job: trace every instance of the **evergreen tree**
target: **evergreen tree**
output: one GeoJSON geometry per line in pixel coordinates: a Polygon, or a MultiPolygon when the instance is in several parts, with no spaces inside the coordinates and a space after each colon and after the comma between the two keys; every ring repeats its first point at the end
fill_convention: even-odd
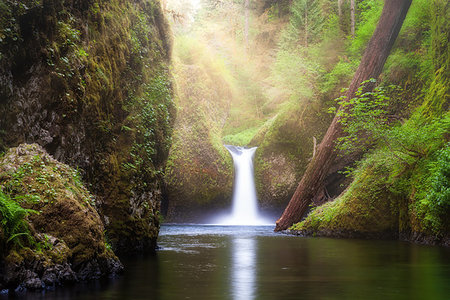
{"type": "Polygon", "coordinates": [[[285,37],[291,45],[297,44],[300,40],[300,44],[306,47],[311,43],[313,43],[320,39],[320,35],[325,21],[324,15],[319,1],[315,0],[294,0],[291,7],[291,15],[290,20],[285,37]]]}

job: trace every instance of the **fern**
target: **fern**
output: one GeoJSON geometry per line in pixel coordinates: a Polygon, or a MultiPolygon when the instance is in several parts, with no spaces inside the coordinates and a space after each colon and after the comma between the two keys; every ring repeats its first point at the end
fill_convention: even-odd
{"type": "Polygon", "coordinates": [[[29,231],[28,225],[25,219],[30,213],[36,213],[36,211],[29,209],[23,208],[19,205],[6,194],[0,191],[0,205],[1,225],[5,234],[6,244],[12,243],[13,246],[23,247],[23,242],[33,243],[33,239],[29,231]]]}

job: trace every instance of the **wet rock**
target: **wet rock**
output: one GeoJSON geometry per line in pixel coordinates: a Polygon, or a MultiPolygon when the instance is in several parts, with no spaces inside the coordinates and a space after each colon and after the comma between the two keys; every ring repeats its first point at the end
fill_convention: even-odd
{"type": "Polygon", "coordinates": [[[38,290],[44,288],[44,284],[43,283],[39,278],[37,274],[29,270],[27,270],[26,273],[26,277],[24,281],[23,282],[23,286],[28,289],[33,290],[38,290]]]}

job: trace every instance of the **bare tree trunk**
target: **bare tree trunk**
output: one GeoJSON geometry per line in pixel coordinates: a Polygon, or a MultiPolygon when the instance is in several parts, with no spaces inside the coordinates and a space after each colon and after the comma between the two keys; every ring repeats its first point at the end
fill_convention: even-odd
{"type": "MultiPolygon", "coordinates": [[[[324,137],[318,148],[315,156],[308,166],[294,194],[282,215],[277,221],[275,231],[285,230],[295,223],[300,221],[312,200],[317,193],[323,189],[324,185],[324,180],[328,172],[336,157],[336,152],[334,151],[335,143],[338,137],[342,136],[342,129],[337,116],[335,116],[324,137]]],[[[376,29],[371,39],[368,44],[359,66],[354,76],[346,95],[347,99],[351,99],[362,82],[371,78],[377,78],[381,72],[387,58],[400,30],[412,0],[385,0],[383,10],[376,29]]]]}
{"type": "Polygon", "coordinates": [[[355,28],[356,24],[355,13],[355,0],[350,0],[351,22],[351,34],[353,39],[355,36],[355,28]]]}
{"type": "Polygon", "coordinates": [[[244,36],[245,50],[248,55],[249,49],[249,4],[250,0],[245,0],[244,5],[244,36]]]}
{"type": "Polygon", "coordinates": [[[308,3],[306,0],[305,5],[305,17],[304,15],[305,23],[305,46],[307,49],[308,45],[308,3]]]}
{"type": "Polygon", "coordinates": [[[338,0],[338,13],[339,19],[341,18],[342,14],[342,0],[338,0]]]}

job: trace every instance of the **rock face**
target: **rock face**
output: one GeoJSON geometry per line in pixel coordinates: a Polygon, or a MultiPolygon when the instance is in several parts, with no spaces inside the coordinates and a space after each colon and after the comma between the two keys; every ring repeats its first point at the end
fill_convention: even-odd
{"type": "Polygon", "coordinates": [[[221,127],[225,121],[228,107],[227,102],[230,97],[230,90],[225,80],[219,76],[215,77],[213,72],[205,67],[178,63],[176,69],[179,99],[177,118],[175,125],[173,145],[170,151],[166,172],[167,192],[167,220],[179,222],[199,222],[208,210],[214,211],[231,205],[233,172],[232,159],[228,152],[221,142],[221,127]]]}
{"type": "Polygon", "coordinates": [[[80,169],[89,190],[96,195],[97,204],[105,223],[112,246],[120,253],[154,250],[159,227],[158,212],[160,208],[162,172],[168,153],[174,112],[172,83],[168,67],[171,53],[171,42],[167,24],[158,0],[122,1],[61,1],[57,0],[41,1],[2,1],[0,29],[5,32],[0,41],[0,151],[24,143],[38,143],[58,160],[80,169]]]}
{"type": "Polygon", "coordinates": [[[330,117],[323,113],[319,103],[313,103],[302,104],[293,104],[281,111],[267,127],[262,129],[252,140],[251,145],[255,145],[259,146],[255,156],[255,175],[258,198],[263,208],[269,210],[276,211],[284,209],[292,196],[307,166],[313,155],[313,147],[314,149],[313,136],[319,143],[327,128],[330,117]]]}
{"type": "MultiPolygon", "coordinates": [[[[98,278],[117,274],[124,268],[107,243],[101,218],[94,207],[95,199],[82,184],[78,172],[64,164],[58,162],[37,144],[24,144],[8,151],[0,160],[0,184],[4,193],[8,198],[30,212],[24,218],[25,226],[22,233],[16,234],[14,238],[0,235],[0,242],[2,249],[1,257],[3,266],[0,282],[4,287],[11,288],[41,289],[68,282],[98,278]]],[[[8,232],[7,223],[2,224],[2,232],[8,232]]],[[[8,219],[6,214],[1,218],[8,219]]]]}

